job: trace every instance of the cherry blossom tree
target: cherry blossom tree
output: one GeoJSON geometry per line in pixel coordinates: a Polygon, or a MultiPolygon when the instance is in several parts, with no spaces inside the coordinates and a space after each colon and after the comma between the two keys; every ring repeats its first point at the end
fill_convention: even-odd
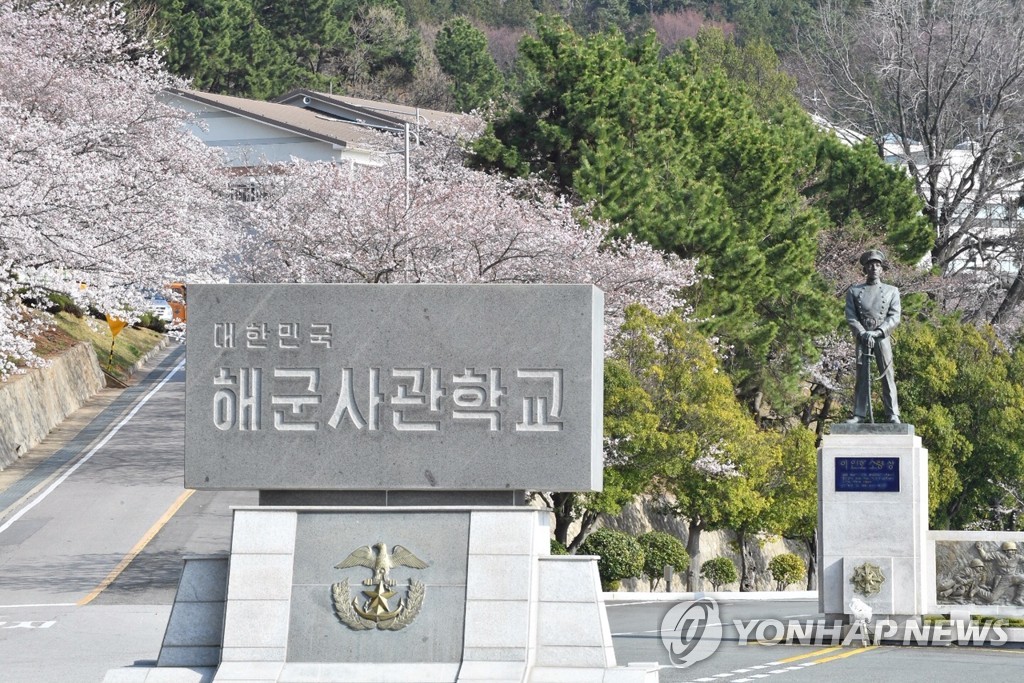
{"type": "Polygon", "coordinates": [[[160,101],[161,90],[184,85],[167,74],[148,42],[135,36],[119,6],[65,7],[48,1],[29,5],[0,0],[0,123],[5,131],[0,147],[0,378],[14,370],[14,361],[32,362],[31,336],[41,321],[27,315],[21,302],[61,290],[82,302],[129,318],[141,290],[181,279],[204,280],[220,270],[244,281],[395,282],[592,282],[605,290],[612,330],[627,302],[639,302],[661,312],[684,304],[678,292],[695,281],[694,263],[666,256],[631,240],[606,241],[606,228],[535,180],[508,180],[464,168],[459,146],[441,134],[414,151],[409,183],[400,157],[382,154],[380,167],[352,167],[302,162],[268,168],[263,201],[243,205],[226,196],[227,181],[217,154],[184,131],[187,114],[160,101]],[[233,244],[231,235],[244,235],[244,244],[233,244]]]}
{"type": "Polygon", "coordinates": [[[230,222],[224,192],[227,184],[216,153],[184,130],[185,114],[160,101],[159,93],[167,87],[183,85],[164,72],[158,56],[144,39],[133,37],[125,13],[116,5],[70,7],[51,2],[25,3],[0,0],[0,159],[0,379],[14,370],[14,361],[33,361],[31,335],[42,322],[28,318],[21,301],[44,296],[47,290],[66,292],[82,302],[130,318],[144,288],[156,288],[185,275],[209,277],[221,259],[230,222]]]}
{"type": "Polygon", "coordinates": [[[245,279],[255,282],[351,282],[382,283],[407,282],[593,283],[605,292],[608,329],[616,330],[627,304],[635,301],[661,313],[685,305],[680,291],[696,281],[694,262],[663,253],[630,238],[606,240],[607,226],[592,220],[586,207],[576,207],[534,179],[510,179],[464,167],[459,147],[437,135],[413,151],[408,186],[401,157],[382,156],[380,167],[341,167],[333,164],[299,162],[274,168],[264,175],[263,200],[248,205],[249,229],[237,261],[245,279]]]}

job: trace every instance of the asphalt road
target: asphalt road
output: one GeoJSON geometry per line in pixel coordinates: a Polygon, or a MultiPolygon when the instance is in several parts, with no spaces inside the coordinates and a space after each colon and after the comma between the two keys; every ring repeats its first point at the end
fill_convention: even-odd
{"type": "MultiPolygon", "coordinates": [[[[889,681],[930,683],[977,680],[1024,681],[1024,650],[1017,646],[992,647],[952,646],[859,646],[837,647],[820,644],[792,645],[781,643],[773,645],[740,644],[739,632],[732,623],[738,619],[746,630],[754,620],[776,620],[803,623],[817,619],[817,599],[810,600],[718,601],[723,632],[720,647],[708,657],[685,668],[674,667],[661,637],[663,618],[676,602],[610,602],[607,611],[618,663],[653,661],[660,663],[660,683],[680,683],[686,681],[730,683],[752,683],[764,680],[781,683],[889,681]]],[[[767,629],[768,639],[773,641],[776,630],[767,629]]]]}
{"type": "Polygon", "coordinates": [[[254,493],[191,492],[183,490],[184,348],[173,345],[156,357],[137,384],[112,400],[76,435],[67,435],[67,443],[12,481],[9,472],[0,495],[0,681],[7,683],[100,682],[107,670],[157,658],[184,556],[225,552],[230,544],[230,506],[256,503],[254,493]]]}
{"type": "MultiPolygon", "coordinates": [[[[124,392],[102,396],[78,429],[57,435],[62,447],[46,444],[0,475],[0,683],[99,683],[107,670],[156,660],[184,556],[226,553],[230,543],[230,506],[256,504],[255,493],[184,491],[182,484],[183,452],[184,355],[182,347],[171,347],[159,356],[138,384],[124,392]]],[[[962,681],[977,678],[1011,681],[1024,680],[1024,650],[1008,647],[827,647],[820,645],[741,645],[732,620],[762,619],[803,620],[816,618],[816,600],[721,601],[719,617],[724,626],[722,642],[710,656],[683,669],[673,666],[661,635],[662,621],[675,602],[610,602],[607,610],[618,662],[659,662],[662,683],[689,681],[744,683],[777,679],[782,683],[809,681],[962,681]]]]}

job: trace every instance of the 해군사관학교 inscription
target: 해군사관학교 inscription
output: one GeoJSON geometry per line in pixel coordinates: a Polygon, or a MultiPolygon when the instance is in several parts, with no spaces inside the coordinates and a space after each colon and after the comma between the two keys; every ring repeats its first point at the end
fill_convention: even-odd
{"type": "Polygon", "coordinates": [[[197,285],[190,288],[186,422],[186,485],[193,488],[266,489],[504,489],[591,490],[600,484],[603,296],[590,285],[197,285]]]}
{"type": "Polygon", "coordinates": [[[367,376],[366,391],[360,383],[358,398],[354,367],[340,368],[340,383],[336,395],[323,396],[320,368],[273,367],[265,376],[264,368],[233,368],[219,367],[212,383],[218,388],[213,396],[212,421],[219,430],[261,431],[317,431],[321,429],[383,430],[437,432],[442,430],[442,417],[450,417],[452,430],[459,421],[476,420],[488,431],[501,431],[503,427],[517,431],[560,431],[565,427],[562,418],[562,369],[516,369],[512,375],[519,388],[521,411],[517,420],[502,420],[511,386],[502,385],[502,368],[490,368],[485,371],[467,368],[456,371],[440,368],[361,368],[361,374],[367,376]],[[409,417],[414,413],[427,414],[428,420],[409,417]],[[262,400],[265,393],[269,395],[269,401],[262,400]]]}
{"type": "Polygon", "coordinates": [[[900,478],[899,457],[836,457],[835,462],[835,491],[840,492],[900,492],[900,478]]]}

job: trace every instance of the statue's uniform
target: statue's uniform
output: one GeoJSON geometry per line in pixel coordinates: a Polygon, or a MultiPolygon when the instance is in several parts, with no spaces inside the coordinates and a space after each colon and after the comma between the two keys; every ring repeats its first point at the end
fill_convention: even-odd
{"type": "Polygon", "coordinates": [[[882,283],[851,285],[846,297],[845,314],[847,322],[854,335],[857,352],[857,364],[854,415],[863,419],[868,415],[870,395],[870,379],[871,365],[868,355],[874,355],[881,378],[882,398],[887,420],[900,417],[892,361],[890,331],[900,323],[901,307],[899,290],[895,287],[882,283]],[[884,336],[875,340],[873,350],[869,351],[861,336],[865,331],[880,330],[884,336]]]}

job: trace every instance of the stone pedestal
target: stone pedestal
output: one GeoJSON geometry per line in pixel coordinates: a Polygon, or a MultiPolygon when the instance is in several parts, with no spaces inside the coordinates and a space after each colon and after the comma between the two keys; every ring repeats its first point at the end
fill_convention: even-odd
{"type": "Polygon", "coordinates": [[[917,616],[927,612],[926,568],[934,564],[927,541],[928,521],[928,476],[927,453],[910,425],[843,425],[833,425],[831,434],[823,437],[818,463],[819,512],[818,535],[818,566],[819,608],[825,615],[850,615],[850,601],[856,597],[868,604],[876,616],[917,616]]]}
{"type": "MultiPolygon", "coordinates": [[[[317,681],[347,683],[414,681],[421,683],[551,683],[569,681],[601,683],[657,683],[657,665],[617,667],[594,556],[549,556],[549,512],[525,507],[434,507],[424,508],[256,507],[236,509],[223,608],[223,638],[211,644],[207,628],[189,628],[187,615],[193,613],[205,623],[213,623],[219,596],[179,590],[159,663],[178,669],[124,670],[107,675],[110,682],[148,681],[150,673],[167,676],[179,670],[184,680],[292,683],[317,681]],[[384,544],[392,565],[383,572],[379,544],[384,544]],[[378,621],[365,616],[382,611],[399,615],[378,621]],[[211,653],[219,652],[219,662],[211,662],[211,653]]],[[[214,576],[223,574],[223,560],[213,560],[205,586],[219,585],[214,576]]],[[[187,575],[182,583],[197,583],[187,575]]]]}

